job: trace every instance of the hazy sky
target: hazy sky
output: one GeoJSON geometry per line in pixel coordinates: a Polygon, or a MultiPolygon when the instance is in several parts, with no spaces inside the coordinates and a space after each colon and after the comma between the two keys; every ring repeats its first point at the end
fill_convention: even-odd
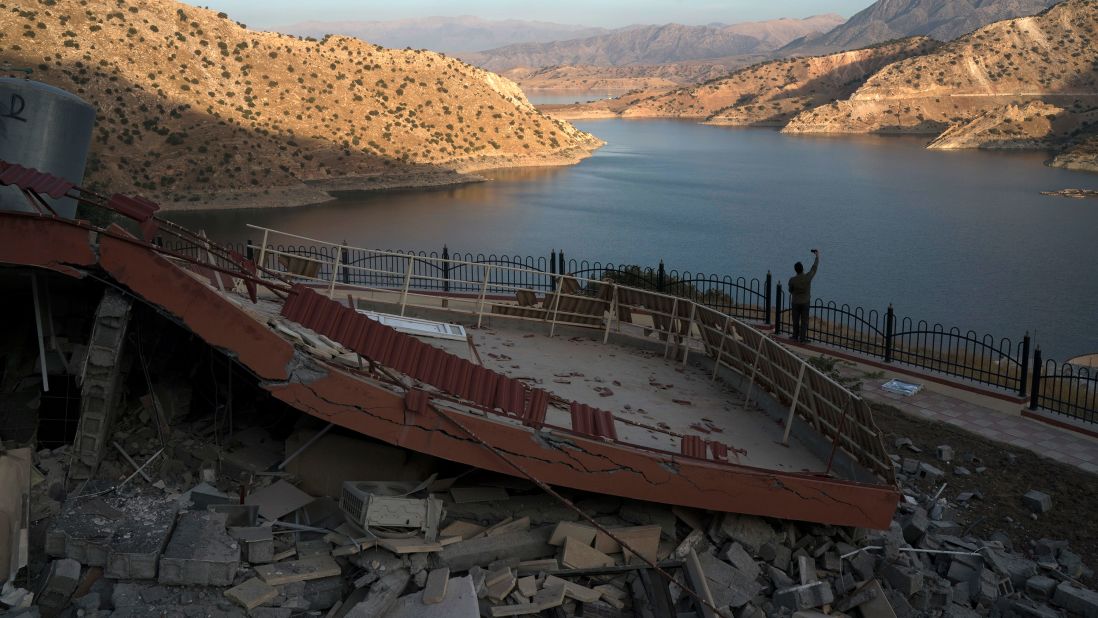
{"type": "Polygon", "coordinates": [[[265,28],[308,20],[331,21],[353,20],[360,21],[404,19],[412,17],[470,15],[490,19],[524,19],[593,26],[616,27],[634,24],[655,24],[672,22],[688,24],[701,24],[713,22],[731,23],[786,17],[799,17],[832,12],[847,17],[871,4],[873,0],[553,0],[543,2],[523,0],[400,0],[385,2],[371,2],[348,0],[202,0],[188,3],[229,13],[230,17],[253,28],[265,28]]]}

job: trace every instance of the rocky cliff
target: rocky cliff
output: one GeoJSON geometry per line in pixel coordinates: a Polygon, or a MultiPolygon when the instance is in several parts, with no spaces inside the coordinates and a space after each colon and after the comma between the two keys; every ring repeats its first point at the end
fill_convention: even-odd
{"type": "Polygon", "coordinates": [[[981,114],[1009,105],[1023,105],[1037,99],[1064,109],[1069,114],[1082,113],[1098,101],[1098,56],[1093,39],[1098,20],[1098,3],[1093,0],[1068,0],[1039,15],[1009,20],[987,26],[927,54],[896,62],[880,70],[847,99],[801,113],[783,130],[794,133],[922,133],[938,135],[952,125],[969,123],[981,114]]]}
{"type": "Polygon", "coordinates": [[[820,54],[846,49],[855,49],[891,40],[913,36],[928,36],[940,41],[949,41],[996,21],[1035,14],[1054,4],[1059,0],[879,0],[827,33],[810,35],[791,43],[781,51],[787,54],[820,54]]]}
{"type": "Polygon", "coordinates": [[[663,94],[644,96],[616,111],[625,117],[675,117],[707,119],[715,123],[746,125],[782,125],[794,115],[804,110],[847,96],[879,69],[897,60],[932,50],[938,44],[926,38],[914,38],[872,48],[816,57],[771,61],[755,65],[697,86],[681,88],[663,94]]]}
{"type": "Polygon", "coordinates": [[[220,14],[169,0],[84,0],[77,2],[44,2],[5,7],[0,22],[0,66],[33,68],[32,78],[69,90],[94,104],[98,113],[87,181],[121,191],[133,191],[170,204],[206,203],[212,194],[252,195],[250,206],[287,202],[280,195],[297,192],[288,202],[317,201],[315,186],[338,181],[345,187],[439,182],[439,175],[493,167],[574,162],[600,143],[593,137],[536,111],[513,82],[438,53],[386,49],[351,38],[333,37],[317,42],[279,34],[250,31],[220,14]]]}

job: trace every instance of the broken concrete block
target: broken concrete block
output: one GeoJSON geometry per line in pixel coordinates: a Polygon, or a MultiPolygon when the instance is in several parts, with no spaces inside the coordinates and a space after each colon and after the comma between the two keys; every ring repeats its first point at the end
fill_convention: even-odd
{"type": "Polygon", "coordinates": [[[226,523],[230,527],[253,527],[257,525],[259,510],[258,505],[224,504],[207,505],[206,509],[213,512],[221,512],[226,514],[228,518],[226,523]]]}
{"type": "Polygon", "coordinates": [[[819,580],[817,574],[815,561],[809,556],[801,554],[798,558],[798,574],[801,584],[808,584],[819,580]]]}
{"type": "Polygon", "coordinates": [[[840,599],[835,603],[834,608],[839,611],[846,613],[853,609],[868,603],[884,595],[879,583],[875,580],[871,580],[859,588],[853,591],[845,597],[840,599]]]}
{"type": "Polygon", "coordinates": [[[954,457],[954,451],[952,447],[948,445],[939,445],[936,450],[937,456],[938,459],[943,462],[948,463],[952,461],[954,457]]]}
{"type": "Polygon", "coordinates": [[[184,494],[181,500],[185,503],[188,501],[198,510],[202,510],[206,509],[210,506],[223,505],[230,505],[234,503],[233,498],[208,483],[200,483],[184,494]]]}
{"type": "Polygon", "coordinates": [[[904,565],[893,563],[886,566],[881,573],[883,577],[893,589],[898,591],[906,597],[910,598],[915,593],[923,589],[924,580],[924,576],[921,570],[904,565]]]}
{"type": "Polygon", "coordinates": [[[229,534],[240,543],[244,560],[253,564],[269,563],[273,560],[274,552],[273,530],[269,527],[229,527],[229,534]]]}
{"type": "Polygon", "coordinates": [[[926,511],[920,507],[903,519],[902,524],[903,539],[909,543],[914,545],[925,535],[929,526],[929,522],[926,511]]]}
{"type": "Polygon", "coordinates": [[[52,562],[42,590],[37,599],[38,605],[45,609],[56,611],[64,608],[68,603],[70,597],[76,589],[80,581],[81,569],[81,564],[74,559],[59,559],[52,562]]]}
{"type": "Polygon", "coordinates": [[[199,512],[187,512],[180,517],[166,549],[160,560],[158,581],[162,584],[175,585],[230,586],[240,565],[240,546],[227,534],[225,525],[226,517],[225,513],[199,512]]]}
{"type": "Polygon", "coordinates": [[[474,539],[446,546],[437,554],[441,564],[457,572],[465,571],[474,565],[487,564],[502,558],[513,558],[520,561],[531,560],[548,557],[556,553],[556,548],[548,544],[550,529],[545,528],[474,539]]]}
{"type": "Polygon", "coordinates": [[[322,555],[288,562],[260,565],[255,570],[258,576],[271,586],[290,583],[330,577],[340,575],[342,571],[339,566],[330,556],[322,555]]]}
{"type": "Polygon", "coordinates": [[[1078,587],[1064,581],[1056,587],[1052,600],[1053,604],[1072,613],[1088,618],[1098,618],[1098,592],[1093,591],[1078,587]]]}
{"type": "Polygon", "coordinates": [[[721,521],[720,530],[732,540],[740,543],[753,555],[757,555],[761,547],[768,542],[777,541],[777,534],[771,525],[759,517],[735,514],[725,514],[721,521]]]}
{"type": "Polygon", "coordinates": [[[729,563],[751,579],[757,579],[762,572],[758,564],[747,552],[740,543],[733,541],[724,553],[725,561],[729,563]]]}
{"type": "Polygon", "coordinates": [[[251,578],[236,586],[225,590],[224,595],[231,600],[247,610],[250,610],[276,598],[279,590],[257,578],[251,578]]]}
{"type": "MultiPolygon", "coordinates": [[[[563,545],[566,537],[571,537],[585,545],[591,545],[598,531],[594,528],[590,526],[573,522],[564,521],[557,524],[549,538],[549,544],[558,547],[563,545]]],[[[603,552],[606,553],[614,553],[612,552],[603,552]]]]}
{"type": "Polygon", "coordinates": [[[411,594],[398,598],[385,618],[478,618],[480,614],[476,596],[471,577],[464,576],[449,579],[445,587],[445,595],[439,602],[432,604],[427,604],[422,601],[419,594],[411,594]]]}
{"type": "Polygon", "coordinates": [[[450,569],[445,568],[431,570],[427,578],[426,584],[423,590],[422,599],[425,604],[435,604],[442,603],[446,596],[447,587],[449,580],[450,569]]]}
{"type": "Polygon", "coordinates": [[[918,471],[918,476],[921,478],[939,478],[945,475],[944,471],[936,467],[926,463],[920,463],[918,471]]]}
{"type": "Polygon", "coordinates": [[[1020,589],[1024,588],[1026,580],[1037,574],[1037,566],[1034,562],[1014,554],[993,548],[989,548],[982,552],[988,563],[995,572],[1010,579],[1014,586],[1020,589]]]}
{"type": "Polygon", "coordinates": [[[1047,494],[1036,490],[1029,490],[1023,497],[1023,501],[1030,510],[1035,513],[1044,513],[1049,511],[1052,507],[1051,497],[1047,494]]]}
{"type": "Polygon", "coordinates": [[[825,582],[815,582],[807,585],[799,585],[778,590],[773,597],[775,604],[793,611],[821,607],[834,601],[834,596],[830,585],[825,582]]]}
{"type": "Polygon", "coordinates": [[[125,507],[129,514],[118,522],[110,539],[105,576],[116,579],[156,579],[159,560],[174,526],[178,505],[172,500],[135,497],[129,499],[125,507]]]}
{"type": "MultiPolygon", "coordinates": [[[[401,594],[407,586],[411,576],[408,570],[400,569],[385,574],[368,589],[364,588],[357,592],[365,595],[364,599],[356,601],[344,615],[344,618],[381,618],[391,616],[390,611],[397,602],[401,594]]],[[[410,595],[414,597],[419,607],[429,607],[436,608],[445,607],[445,604],[430,606],[423,605],[418,595],[410,595]]]]}
{"type": "Polygon", "coordinates": [[[718,607],[732,606],[736,608],[741,607],[755,597],[762,589],[761,585],[753,578],[736,568],[707,553],[698,554],[699,563],[703,571],[714,600],[718,607]]]}

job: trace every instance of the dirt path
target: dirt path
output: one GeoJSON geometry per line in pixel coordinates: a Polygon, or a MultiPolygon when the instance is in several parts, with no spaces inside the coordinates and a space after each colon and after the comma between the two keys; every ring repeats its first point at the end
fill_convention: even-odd
{"type": "MultiPolygon", "coordinates": [[[[963,492],[980,492],[982,499],[974,499],[965,506],[958,505],[955,519],[978,537],[988,539],[997,531],[1005,533],[1013,542],[1014,550],[1032,558],[1033,549],[1030,543],[1043,538],[1068,540],[1072,551],[1080,555],[1086,565],[1092,569],[1098,567],[1098,497],[1093,490],[1098,484],[1098,477],[1077,468],[1040,457],[1033,452],[986,439],[952,426],[915,418],[891,406],[875,403],[876,422],[884,435],[886,447],[903,457],[913,457],[947,471],[944,479],[919,482],[922,489],[934,492],[943,481],[948,484],[942,496],[957,506],[956,497],[963,492]],[[1049,512],[1034,518],[1022,502],[1022,495],[1033,488],[1051,495],[1054,507],[1049,512]],[[950,445],[957,457],[949,464],[937,460],[935,454],[938,445],[950,445]],[[910,438],[922,453],[894,448],[895,438],[910,438]],[[972,476],[955,476],[952,469],[957,466],[963,466],[972,471],[972,476]],[[979,463],[965,461],[970,454],[979,459],[979,463]],[[988,468],[982,473],[974,472],[980,465],[988,468]]],[[[1092,577],[1085,582],[1093,586],[1096,578],[1092,577]]]]}

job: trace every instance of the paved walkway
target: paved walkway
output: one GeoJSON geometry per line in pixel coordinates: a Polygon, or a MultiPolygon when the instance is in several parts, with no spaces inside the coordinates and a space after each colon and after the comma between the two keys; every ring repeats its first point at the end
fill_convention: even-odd
{"type": "Polygon", "coordinates": [[[924,418],[951,424],[990,439],[1033,451],[1038,454],[1098,474],[1098,439],[1054,427],[1036,420],[987,408],[934,391],[932,383],[924,382],[924,387],[917,395],[905,396],[883,390],[879,387],[887,380],[865,380],[861,394],[868,399],[893,405],[905,412],[924,418]]]}

